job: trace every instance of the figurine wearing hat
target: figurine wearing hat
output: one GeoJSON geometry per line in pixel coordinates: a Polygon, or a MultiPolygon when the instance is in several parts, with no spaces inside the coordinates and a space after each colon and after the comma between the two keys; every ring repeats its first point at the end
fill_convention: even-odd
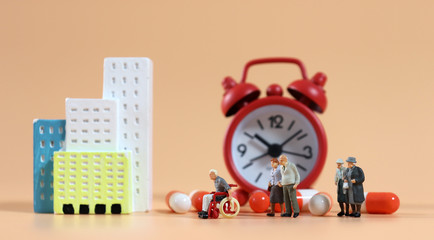
{"type": "Polygon", "coordinates": [[[362,203],[365,201],[363,185],[365,178],[363,170],[355,165],[357,163],[355,157],[348,157],[348,159],[346,160],[348,167],[344,175],[344,182],[348,182],[347,196],[349,204],[351,204],[352,212],[350,216],[358,217],[362,216],[360,212],[362,203]]]}
{"type": "Polygon", "coordinates": [[[340,217],[344,215],[349,216],[349,206],[346,195],[347,189],[344,189],[343,186],[344,180],[343,180],[346,169],[344,166],[344,161],[341,159],[336,160],[337,166],[335,177],[335,185],[337,185],[337,200],[339,204],[341,211],[336,215],[340,217]],[[345,204],[345,209],[346,211],[344,213],[344,206],[345,204]]]}

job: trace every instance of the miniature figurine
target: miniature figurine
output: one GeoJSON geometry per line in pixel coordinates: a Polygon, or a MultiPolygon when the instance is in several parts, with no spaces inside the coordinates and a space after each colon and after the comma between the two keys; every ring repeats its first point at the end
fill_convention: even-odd
{"type": "Polygon", "coordinates": [[[344,177],[344,182],[348,182],[347,198],[350,205],[351,203],[352,212],[349,216],[357,217],[361,217],[361,204],[365,201],[363,185],[365,178],[363,170],[359,167],[355,166],[356,160],[354,157],[348,157],[348,159],[346,160],[348,167],[345,172],[344,177]]]}
{"type": "MultiPolygon", "coordinates": [[[[222,178],[219,176],[217,170],[213,169],[209,170],[209,175],[210,179],[214,181],[214,184],[216,189],[216,193],[219,192],[225,192],[229,195],[227,197],[230,202],[231,198],[231,188],[227,182],[222,178]]],[[[204,219],[208,218],[208,210],[210,203],[211,202],[213,198],[213,194],[208,194],[203,196],[202,209],[202,211],[198,212],[198,214],[199,218],[203,218],[204,219]]],[[[222,197],[223,198],[218,200],[221,200],[227,196],[216,196],[216,198],[222,197]]]]}
{"type": "Polygon", "coordinates": [[[293,217],[295,218],[298,217],[300,210],[298,205],[296,193],[296,189],[300,181],[300,176],[298,172],[297,167],[292,163],[288,161],[286,155],[281,155],[279,158],[279,163],[281,166],[281,172],[282,178],[281,183],[283,186],[283,193],[286,210],[286,213],[281,214],[282,217],[291,217],[292,211],[291,204],[293,207],[294,213],[293,217]]]}
{"type": "Polygon", "coordinates": [[[271,212],[266,215],[271,217],[275,216],[275,205],[276,203],[280,204],[280,208],[283,215],[283,189],[281,184],[281,180],[282,178],[279,166],[279,162],[276,158],[272,158],[270,161],[272,168],[268,185],[268,188],[270,192],[270,194],[271,212]]]}
{"type": "Polygon", "coordinates": [[[349,214],[349,204],[347,200],[347,196],[346,195],[347,189],[344,189],[343,186],[344,180],[343,180],[346,169],[344,166],[344,163],[342,159],[339,159],[335,162],[337,163],[337,167],[335,177],[335,185],[337,185],[337,200],[339,204],[341,211],[336,215],[340,217],[344,215],[348,216],[349,214]],[[345,204],[345,209],[346,211],[344,212],[344,206],[345,204]]]}

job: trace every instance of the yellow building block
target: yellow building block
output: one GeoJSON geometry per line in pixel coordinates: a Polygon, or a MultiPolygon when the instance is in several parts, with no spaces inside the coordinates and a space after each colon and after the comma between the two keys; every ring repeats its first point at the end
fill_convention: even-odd
{"type": "Polygon", "coordinates": [[[132,208],[130,188],[131,184],[130,174],[131,152],[54,152],[53,178],[54,182],[54,212],[60,214],[101,214],[130,213],[132,208]]]}

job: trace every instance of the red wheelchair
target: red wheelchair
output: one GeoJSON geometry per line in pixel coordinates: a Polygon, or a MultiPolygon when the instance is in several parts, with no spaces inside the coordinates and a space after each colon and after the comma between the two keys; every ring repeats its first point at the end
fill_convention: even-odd
{"type": "MultiPolygon", "coordinates": [[[[232,197],[230,201],[228,199],[229,194],[226,192],[212,192],[209,194],[213,194],[213,198],[210,203],[209,205],[208,212],[208,218],[214,219],[218,218],[220,213],[221,213],[223,217],[230,218],[237,216],[240,210],[240,205],[237,199],[236,199],[232,197]]],[[[237,185],[235,184],[229,184],[230,187],[237,187],[237,185]]]]}

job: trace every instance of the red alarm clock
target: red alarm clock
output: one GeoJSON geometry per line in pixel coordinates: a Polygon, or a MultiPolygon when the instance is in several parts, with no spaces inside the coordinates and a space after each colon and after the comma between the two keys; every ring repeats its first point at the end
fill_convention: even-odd
{"type": "Polygon", "coordinates": [[[323,113],[327,104],[325,93],[323,87],[327,78],[324,73],[316,73],[312,79],[308,79],[303,63],[299,60],[294,58],[264,58],[250,61],[245,65],[241,82],[237,83],[230,77],[226,77],[222,82],[225,92],[222,103],[223,114],[227,117],[235,115],[228,128],[224,141],[224,159],[229,172],[235,181],[246,191],[267,190],[271,167],[270,158],[278,158],[281,154],[285,154],[289,160],[297,166],[301,180],[298,188],[309,188],[318,177],[324,165],[327,151],[327,143],[325,131],[320,121],[314,112],[323,113]],[[297,64],[301,71],[302,79],[291,83],[286,89],[294,98],[284,97],[282,89],[278,84],[271,84],[267,90],[267,96],[259,99],[260,91],[255,85],[246,82],[248,70],[251,66],[265,63],[284,63],[297,64]]]}

